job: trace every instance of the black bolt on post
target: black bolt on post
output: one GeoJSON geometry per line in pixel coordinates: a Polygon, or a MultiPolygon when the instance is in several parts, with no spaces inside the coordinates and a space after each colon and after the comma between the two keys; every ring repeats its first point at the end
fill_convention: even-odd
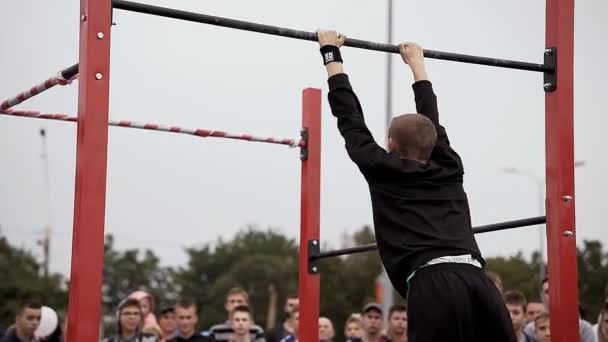
{"type": "Polygon", "coordinates": [[[555,47],[551,47],[544,50],[544,64],[550,67],[553,71],[544,71],[544,82],[543,87],[546,92],[552,92],[556,90],[557,86],[557,50],[555,47]]]}
{"type": "Polygon", "coordinates": [[[308,132],[308,128],[303,128],[301,131],[301,136],[303,144],[301,144],[300,149],[300,157],[301,161],[304,161],[308,159],[308,138],[309,134],[308,132]]]}

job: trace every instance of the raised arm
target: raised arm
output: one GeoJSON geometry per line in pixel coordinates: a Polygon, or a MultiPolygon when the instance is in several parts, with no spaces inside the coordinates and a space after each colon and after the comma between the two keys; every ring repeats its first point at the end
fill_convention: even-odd
{"type": "Polygon", "coordinates": [[[403,60],[411,69],[414,79],[414,83],[412,87],[414,91],[417,113],[427,116],[434,124],[437,130],[438,140],[438,144],[445,144],[449,145],[449,141],[444,127],[440,125],[438,112],[437,99],[432,87],[432,84],[429,80],[424,62],[423,50],[419,45],[412,43],[401,43],[399,46],[401,55],[403,60]]]}
{"type": "Polygon", "coordinates": [[[333,31],[320,31],[318,33],[320,49],[327,72],[329,89],[328,98],[332,113],[337,119],[338,128],[345,141],[345,146],[350,157],[364,173],[385,162],[388,157],[387,152],[376,143],[364,120],[362,108],[357,97],[353,91],[347,75],[343,71],[342,59],[339,48],[344,43],[345,37],[333,31]]]}

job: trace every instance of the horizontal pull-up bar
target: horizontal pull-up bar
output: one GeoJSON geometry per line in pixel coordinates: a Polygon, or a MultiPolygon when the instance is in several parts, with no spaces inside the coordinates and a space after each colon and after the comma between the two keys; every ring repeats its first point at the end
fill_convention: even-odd
{"type": "MultiPolygon", "coordinates": [[[[480,226],[473,228],[474,234],[484,233],[521,227],[536,225],[546,223],[546,216],[538,216],[540,217],[535,217],[518,220],[502,222],[498,223],[480,226]]],[[[351,254],[367,252],[372,251],[377,249],[377,244],[375,243],[348,248],[322,252],[310,255],[309,260],[314,260],[351,254]]]]}
{"type": "Polygon", "coordinates": [[[67,80],[74,78],[79,72],[79,64],[75,64],[65,69],[60,72],[63,78],[67,80]]]}
{"type": "MultiPolygon", "coordinates": [[[[316,33],[267,25],[191,12],[128,1],[120,0],[112,0],[113,8],[129,11],[212,25],[285,37],[304,40],[317,41],[317,37],[316,33]]],[[[430,58],[497,67],[542,72],[552,72],[556,69],[549,65],[516,61],[485,57],[430,50],[424,50],[424,56],[430,58]]],[[[346,38],[345,46],[363,49],[379,51],[391,53],[399,53],[399,47],[396,45],[381,43],[349,38],[346,38]]]]}
{"type": "MultiPolygon", "coordinates": [[[[186,128],[173,125],[165,125],[153,123],[142,123],[125,120],[109,120],[107,125],[111,126],[174,133],[186,134],[205,138],[209,137],[216,138],[222,138],[264,143],[284,145],[292,147],[305,147],[305,141],[301,139],[291,138],[281,138],[265,136],[260,136],[244,133],[234,133],[217,130],[204,129],[200,128],[186,128]]],[[[42,113],[38,111],[26,110],[16,110],[8,109],[0,112],[0,115],[12,116],[61,121],[74,122],[78,122],[78,117],[59,113],[42,113]]]]}
{"type": "Polygon", "coordinates": [[[0,103],[0,111],[6,110],[25,101],[30,98],[39,94],[57,85],[67,85],[78,73],[79,65],[75,64],[61,71],[57,74],[38,84],[29,89],[23,91],[15,96],[5,100],[0,103]]]}

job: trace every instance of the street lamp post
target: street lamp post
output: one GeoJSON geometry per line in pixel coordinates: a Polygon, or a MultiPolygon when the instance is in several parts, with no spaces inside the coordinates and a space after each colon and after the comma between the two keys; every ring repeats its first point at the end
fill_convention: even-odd
{"type": "MultiPolygon", "coordinates": [[[[386,58],[386,98],[385,129],[387,136],[386,141],[388,145],[388,128],[390,125],[393,113],[392,106],[392,54],[387,54],[386,58]]],[[[380,277],[380,282],[383,290],[382,299],[382,304],[383,312],[387,313],[394,302],[393,287],[384,268],[380,277]]],[[[393,0],[387,0],[387,43],[392,44],[393,36],[393,0]]]]}
{"type": "MultiPolygon", "coordinates": [[[[538,210],[539,216],[546,216],[545,207],[545,183],[544,178],[539,177],[527,171],[518,169],[516,168],[510,167],[508,168],[503,168],[503,172],[524,176],[532,180],[536,184],[538,195],[538,210]]],[[[545,225],[539,225],[539,249],[540,259],[538,272],[539,276],[539,279],[543,279],[545,275],[544,261],[545,249],[545,225]]]]}
{"type": "MultiPolygon", "coordinates": [[[[526,170],[519,169],[514,167],[506,167],[502,169],[502,171],[510,174],[514,174],[524,176],[532,180],[536,184],[538,193],[538,212],[540,216],[546,216],[545,203],[545,179],[537,176],[526,170]]],[[[546,276],[544,264],[545,256],[545,244],[546,232],[545,225],[541,225],[539,229],[539,252],[540,256],[539,269],[539,279],[542,279],[546,276]]],[[[575,168],[584,166],[587,161],[576,161],[574,164],[575,168]]]]}

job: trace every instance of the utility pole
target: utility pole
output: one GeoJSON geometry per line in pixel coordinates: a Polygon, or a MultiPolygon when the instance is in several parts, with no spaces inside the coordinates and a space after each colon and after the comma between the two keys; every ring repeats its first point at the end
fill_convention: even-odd
{"type": "Polygon", "coordinates": [[[51,221],[51,206],[50,183],[50,178],[48,160],[47,146],[46,141],[46,132],[44,128],[42,128],[39,130],[42,142],[42,152],[41,157],[44,163],[45,181],[45,185],[47,201],[47,223],[44,230],[44,236],[42,240],[37,242],[42,246],[44,258],[43,262],[43,266],[44,278],[48,279],[49,272],[50,256],[51,227],[50,223],[51,221]]]}
{"type": "MultiPolygon", "coordinates": [[[[386,108],[385,131],[387,135],[386,142],[388,146],[388,129],[390,125],[393,113],[392,104],[392,54],[388,53],[386,62],[386,108]]],[[[382,301],[381,305],[383,309],[386,324],[388,324],[388,314],[389,309],[394,303],[394,290],[384,267],[379,280],[382,288],[382,301]]],[[[387,0],[387,43],[392,44],[393,38],[393,0],[387,0]]]]}
{"type": "Polygon", "coordinates": [[[43,252],[43,275],[45,279],[48,279],[49,271],[49,262],[50,240],[50,230],[47,225],[44,232],[44,237],[40,240],[38,240],[38,245],[42,246],[43,252]]]}
{"type": "MultiPolygon", "coordinates": [[[[387,59],[386,63],[386,116],[385,125],[387,137],[387,144],[388,142],[388,128],[390,124],[393,113],[392,106],[392,54],[386,54],[387,59]]],[[[392,45],[393,17],[392,13],[393,11],[393,0],[388,0],[387,27],[387,43],[392,45]]]]}

